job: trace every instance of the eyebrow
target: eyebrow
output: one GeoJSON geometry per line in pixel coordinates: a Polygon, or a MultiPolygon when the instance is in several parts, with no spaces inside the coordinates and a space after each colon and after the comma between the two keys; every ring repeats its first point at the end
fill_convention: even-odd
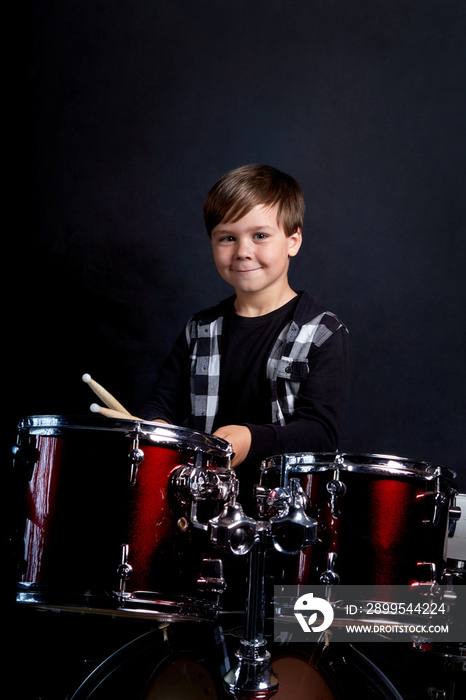
{"type": "MultiPolygon", "coordinates": [[[[256,226],[252,226],[244,230],[245,233],[249,233],[262,232],[268,231],[272,232],[276,229],[267,225],[260,225],[256,226]]],[[[238,232],[233,232],[227,228],[220,228],[222,229],[214,230],[212,233],[213,236],[229,234],[227,235],[234,235],[238,232]]],[[[225,225],[228,226],[228,224],[225,225]]]]}

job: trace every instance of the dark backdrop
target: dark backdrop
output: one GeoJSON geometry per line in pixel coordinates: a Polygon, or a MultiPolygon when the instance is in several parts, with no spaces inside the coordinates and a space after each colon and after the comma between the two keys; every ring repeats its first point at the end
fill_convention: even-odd
{"type": "Polygon", "coordinates": [[[13,441],[17,420],[29,414],[87,414],[94,397],[80,377],[87,371],[132,410],[145,397],[163,358],[189,315],[231,293],[215,271],[202,221],[202,201],[209,187],[227,170],[251,162],[266,162],[290,173],[302,184],[308,205],[303,248],[291,267],[291,286],[307,289],[341,317],[351,332],[354,354],[352,390],[340,450],[392,454],[438,463],[458,471],[458,483],[466,491],[465,444],[465,116],[465,4],[454,0],[270,0],[200,1],[44,0],[30,3],[30,25],[20,40],[26,67],[17,113],[20,204],[12,236],[13,255],[4,262],[14,276],[5,298],[8,327],[8,447],[13,441]]]}

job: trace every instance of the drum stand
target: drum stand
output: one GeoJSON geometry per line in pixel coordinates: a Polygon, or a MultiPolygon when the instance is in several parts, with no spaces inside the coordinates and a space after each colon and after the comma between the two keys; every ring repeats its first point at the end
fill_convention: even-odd
{"type": "Polygon", "coordinates": [[[278,679],[273,671],[270,660],[271,656],[267,649],[267,645],[264,635],[265,611],[265,563],[267,530],[263,528],[258,531],[258,537],[249,554],[249,573],[248,600],[246,616],[245,638],[241,640],[239,649],[236,653],[238,664],[236,668],[231,670],[225,675],[224,680],[228,692],[238,699],[263,700],[278,692],[278,679]]]}
{"type": "MultiPolygon", "coordinates": [[[[265,618],[265,561],[267,549],[274,548],[283,553],[296,553],[314,543],[317,535],[317,522],[306,515],[302,491],[295,480],[291,480],[290,491],[280,493],[280,508],[271,511],[278,513],[266,521],[256,521],[245,516],[240,505],[236,503],[236,495],[234,491],[222,514],[211,521],[211,540],[217,544],[228,545],[235,554],[249,554],[249,576],[245,634],[236,653],[239,663],[224,676],[225,687],[230,694],[238,700],[266,700],[278,691],[279,681],[272,668],[271,657],[264,634],[265,618]]],[[[267,502],[271,506],[275,506],[275,496],[267,502]]],[[[263,492],[261,498],[267,497],[263,492]]]]}

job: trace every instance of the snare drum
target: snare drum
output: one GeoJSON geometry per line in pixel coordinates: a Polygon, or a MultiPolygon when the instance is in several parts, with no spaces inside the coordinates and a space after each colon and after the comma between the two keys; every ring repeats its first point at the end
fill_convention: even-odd
{"type": "Polygon", "coordinates": [[[446,553],[450,514],[454,513],[456,490],[454,486],[455,473],[442,467],[392,456],[375,455],[298,453],[276,456],[264,461],[261,468],[261,486],[271,490],[288,489],[291,479],[297,479],[307,498],[307,514],[317,520],[317,542],[296,556],[271,554],[274,561],[272,568],[275,584],[329,583],[383,585],[408,584],[418,581],[440,581],[446,566],[446,553]]]}
{"type": "MultiPolygon", "coordinates": [[[[202,472],[206,480],[230,473],[231,446],[224,440],[176,426],[128,420],[117,421],[97,416],[75,419],[62,416],[33,416],[20,421],[15,463],[16,478],[24,480],[24,558],[17,596],[18,602],[85,607],[98,611],[107,608],[152,613],[161,607],[174,619],[190,615],[193,611],[203,559],[210,556],[207,528],[198,509],[194,514],[189,499],[183,499],[172,486],[172,476],[180,470],[202,472]]],[[[221,505],[215,498],[205,506],[205,522],[220,511],[221,505]]]]}

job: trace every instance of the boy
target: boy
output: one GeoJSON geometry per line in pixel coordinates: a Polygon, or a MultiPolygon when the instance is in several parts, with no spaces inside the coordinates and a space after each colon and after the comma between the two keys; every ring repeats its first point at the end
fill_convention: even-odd
{"type": "Polygon", "coordinates": [[[231,443],[234,453],[233,466],[238,468],[238,476],[250,484],[257,483],[261,459],[275,455],[296,452],[323,452],[336,450],[339,424],[343,413],[349,382],[349,342],[347,330],[335,315],[329,312],[305,292],[295,292],[288,283],[289,260],[300,250],[305,206],[301,188],[293,178],[270,166],[252,164],[230,171],[212,187],[204,203],[204,217],[218,273],[234,288],[235,294],[214,307],[195,314],[188,322],[162,367],[152,396],[137,413],[141,418],[166,422],[217,435],[231,443]]]}

